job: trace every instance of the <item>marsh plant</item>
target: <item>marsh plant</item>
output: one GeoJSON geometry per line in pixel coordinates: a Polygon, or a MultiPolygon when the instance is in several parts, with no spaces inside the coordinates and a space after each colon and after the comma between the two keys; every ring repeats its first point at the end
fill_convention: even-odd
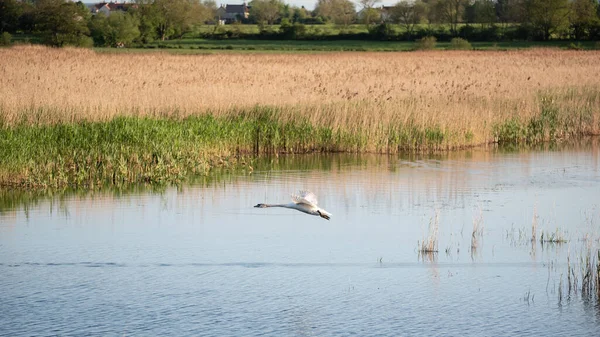
{"type": "Polygon", "coordinates": [[[531,238],[531,242],[535,244],[535,243],[537,239],[537,230],[538,222],[537,205],[535,205],[534,208],[532,219],[531,238]]]}
{"type": "Polygon", "coordinates": [[[12,42],[12,36],[11,34],[7,32],[2,32],[4,33],[0,34],[0,46],[10,46],[12,42]]]}
{"type": "Polygon", "coordinates": [[[466,40],[461,38],[453,38],[450,43],[449,49],[458,50],[471,50],[472,48],[471,44],[466,40]]]}
{"type": "Polygon", "coordinates": [[[438,51],[408,53],[274,54],[172,55],[158,53],[103,54],[82,49],[19,46],[0,49],[0,152],[9,153],[0,164],[0,185],[75,185],[85,182],[180,180],[191,174],[207,172],[221,157],[229,166],[246,153],[361,152],[394,153],[405,151],[441,151],[497,142],[517,144],[561,139],[600,132],[600,69],[597,65],[597,52],[542,50],[495,52],[459,51],[449,54],[438,51]]]}
{"type": "Polygon", "coordinates": [[[563,291],[566,292],[567,299],[570,299],[574,296],[578,296],[587,301],[592,300],[600,304],[600,249],[588,243],[581,251],[574,262],[571,259],[570,253],[567,259],[567,270],[566,285],[562,285],[562,273],[561,276],[561,283],[559,286],[559,303],[561,303],[563,298],[563,291]]]}
{"type": "Polygon", "coordinates": [[[438,245],[439,223],[439,212],[437,209],[434,216],[429,220],[428,233],[427,237],[422,241],[418,242],[418,250],[420,254],[432,254],[438,252],[438,245]]]}
{"type": "Polygon", "coordinates": [[[473,219],[473,227],[471,237],[471,250],[472,252],[476,251],[479,246],[480,241],[483,236],[483,232],[484,228],[483,223],[483,213],[481,208],[479,207],[477,212],[473,219]]]}

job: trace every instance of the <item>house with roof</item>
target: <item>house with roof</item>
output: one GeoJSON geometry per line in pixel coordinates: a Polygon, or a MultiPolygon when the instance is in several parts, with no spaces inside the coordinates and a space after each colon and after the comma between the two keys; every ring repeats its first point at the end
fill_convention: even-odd
{"type": "Polygon", "coordinates": [[[216,16],[218,21],[224,23],[230,23],[243,20],[241,19],[248,19],[249,15],[250,6],[248,6],[245,2],[242,4],[228,4],[222,5],[218,8],[216,12],[216,16]]]}
{"type": "Polygon", "coordinates": [[[133,8],[137,7],[137,4],[128,3],[110,2],[108,3],[104,2],[100,2],[102,3],[90,4],[89,3],[88,7],[93,15],[99,14],[100,13],[106,15],[104,16],[109,16],[113,12],[119,11],[124,12],[128,10],[129,8],[133,8]]]}

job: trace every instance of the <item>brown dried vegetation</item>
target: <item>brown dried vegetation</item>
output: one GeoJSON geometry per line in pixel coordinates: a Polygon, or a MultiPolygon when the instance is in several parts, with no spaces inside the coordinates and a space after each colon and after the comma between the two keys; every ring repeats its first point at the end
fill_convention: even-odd
{"type": "Polygon", "coordinates": [[[9,125],[24,121],[45,124],[84,120],[93,121],[107,121],[118,115],[135,116],[184,116],[195,114],[211,113],[216,116],[227,116],[257,105],[277,108],[277,118],[282,122],[303,120],[317,126],[327,126],[333,129],[360,133],[374,142],[364,150],[376,151],[385,147],[381,142],[389,128],[410,126],[424,130],[434,128],[444,134],[443,147],[479,144],[494,140],[494,126],[513,119],[527,121],[540,114],[542,97],[561,111],[584,111],[589,115],[584,126],[578,126],[581,133],[598,133],[600,117],[600,53],[546,49],[504,52],[449,51],[401,53],[347,53],[280,55],[253,54],[200,55],[134,54],[99,54],[89,50],[75,49],[55,49],[27,46],[0,50],[0,119],[9,125]]]}

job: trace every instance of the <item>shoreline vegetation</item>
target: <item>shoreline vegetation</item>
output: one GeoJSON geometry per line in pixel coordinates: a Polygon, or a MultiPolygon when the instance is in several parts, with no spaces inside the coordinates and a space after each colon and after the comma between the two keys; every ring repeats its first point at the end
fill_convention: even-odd
{"type": "Polygon", "coordinates": [[[222,53],[290,53],[347,52],[407,52],[423,50],[464,50],[487,51],[504,51],[524,49],[547,48],[553,48],[569,50],[600,50],[600,42],[588,41],[581,41],[557,40],[540,42],[536,41],[473,42],[459,38],[455,38],[450,41],[441,41],[428,38],[418,41],[336,40],[254,40],[246,39],[226,40],[190,39],[172,40],[124,48],[98,47],[93,48],[96,52],[111,53],[138,53],[161,52],[173,54],[199,54],[222,53]]]}
{"type": "Polygon", "coordinates": [[[473,51],[395,53],[263,54],[175,55],[160,53],[105,54],[83,49],[56,49],[38,46],[20,46],[0,50],[0,92],[0,188],[33,189],[77,188],[94,189],[109,185],[180,183],[219,167],[244,169],[250,172],[256,155],[290,153],[327,152],[385,153],[446,151],[489,144],[533,144],[600,134],[600,52],[545,49],[501,52],[473,51]]]}

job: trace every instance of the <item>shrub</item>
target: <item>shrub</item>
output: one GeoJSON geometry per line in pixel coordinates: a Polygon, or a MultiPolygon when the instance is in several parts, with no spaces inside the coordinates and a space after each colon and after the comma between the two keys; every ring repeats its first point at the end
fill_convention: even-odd
{"type": "Polygon", "coordinates": [[[461,38],[453,38],[450,43],[450,45],[449,49],[460,50],[468,50],[472,49],[472,47],[470,43],[466,40],[461,38]]]}
{"type": "Polygon", "coordinates": [[[527,25],[526,24],[522,24],[515,27],[511,27],[505,31],[505,36],[504,34],[505,39],[510,40],[531,40],[533,36],[533,32],[531,28],[527,25]]]}
{"type": "Polygon", "coordinates": [[[503,39],[503,33],[499,27],[495,25],[493,25],[490,27],[482,30],[480,37],[481,42],[482,41],[499,41],[503,39]]]}
{"type": "Polygon", "coordinates": [[[500,41],[503,37],[503,33],[499,26],[493,25],[489,27],[483,28],[478,28],[474,26],[468,25],[464,25],[459,30],[459,37],[471,41],[500,41]]]}
{"type": "Polygon", "coordinates": [[[582,50],[585,48],[579,42],[576,44],[572,42],[567,46],[568,51],[569,50],[582,50]]]}
{"type": "Polygon", "coordinates": [[[473,37],[477,34],[477,30],[474,26],[470,25],[466,25],[459,28],[459,36],[465,39],[473,39],[473,37]]]}
{"type": "Polygon", "coordinates": [[[279,29],[280,33],[284,38],[289,39],[300,39],[306,36],[307,30],[305,25],[299,23],[291,24],[287,18],[283,18],[281,22],[279,29]]]}
{"type": "Polygon", "coordinates": [[[449,31],[445,25],[441,25],[441,26],[434,30],[434,35],[437,39],[439,41],[450,41],[453,36],[454,36],[453,32],[449,31]]]}
{"type": "Polygon", "coordinates": [[[431,50],[435,48],[436,47],[437,39],[433,36],[427,36],[418,40],[417,47],[418,50],[431,50]]]}
{"type": "Polygon", "coordinates": [[[0,46],[7,46],[11,45],[12,36],[10,33],[6,32],[4,32],[0,37],[0,46]]]}
{"type": "Polygon", "coordinates": [[[93,39],[91,37],[83,36],[79,38],[76,43],[75,46],[79,47],[88,48],[92,48],[94,45],[93,39]]]}
{"type": "Polygon", "coordinates": [[[392,28],[389,24],[385,23],[380,24],[369,28],[369,34],[374,37],[374,38],[383,40],[387,40],[393,37],[394,36],[394,32],[392,28]]]}

